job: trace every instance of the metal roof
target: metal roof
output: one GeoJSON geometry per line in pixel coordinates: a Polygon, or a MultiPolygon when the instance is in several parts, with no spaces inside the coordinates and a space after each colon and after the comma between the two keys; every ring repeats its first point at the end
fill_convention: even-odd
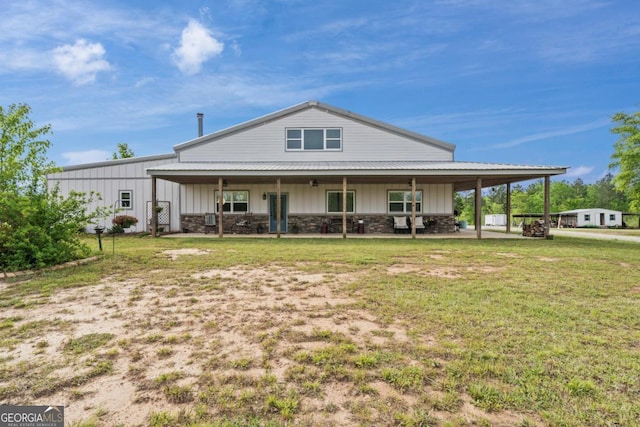
{"type": "Polygon", "coordinates": [[[148,168],[147,172],[153,175],[160,174],[164,171],[194,171],[207,172],[211,171],[240,172],[284,172],[288,171],[295,172],[351,172],[366,171],[370,173],[380,173],[402,171],[472,172],[476,173],[487,171],[499,172],[504,171],[515,172],[520,171],[524,172],[539,171],[556,171],[563,174],[567,167],[527,165],[521,165],[494,163],[466,162],[412,161],[333,161],[297,162],[277,161],[275,162],[179,162],[148,168]]]}
{"type": "Polygon", "coordinates": [[[237,183],[268,182],[277,178],[285,179],[289,182],[304,182],[309,179],[322,177],[325,182],[333,182],[348,176],[351,182],[375,183],[406,183],[406,179],[415,177],[419,183],[453,183],[456,191],[474,189],[478,178],[482,178],[483,187],[527,180],[566,173],[566,167],[467,162],[391,161],[319,161],[317,162],[181,162],[162,165],[145,169],[148,175],[180,183],[212,183],[213,178],[233,179],[237,183]]]}
{"type": "Polygon", "coordinates": [[[170,153],[166,154],[162,154],[118,159],[107,160],[99,162],[88,163],[76,165],[71,165],[62,167],[62,172],[70,171],[88,169],[97,167],[114,166],[125,164],[131,164],[152,161],[165,160],[177,158],[176,153],[170,153]]]}

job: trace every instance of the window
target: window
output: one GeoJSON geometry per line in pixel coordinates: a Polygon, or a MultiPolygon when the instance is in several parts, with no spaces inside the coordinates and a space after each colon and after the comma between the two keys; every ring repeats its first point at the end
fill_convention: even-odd
{"type": "MultiPolygon", "coordinates": [[[[343,213],[343,191],[327,191],[327,213],[343,213]]],[[[347,213],[355,213],[355,191],[347,191],[347,213]]]]}
{"type": "Polygon", "coordinates": [[[342,149],[342,128],[290,128],[286,130],[286,151],[304,151],[308,150],[315,151],[338,151],[342,149]]]}
{"type": "Polygon", "coordinates": [[[126,209],[128,210],[133,209],[133,202],[132,191],[130,190],[120,190],[119,192],[120,208],[122,209],[126,209]]]}
{"type": "Polygon", "coordinates": [[[589,222],[590,220],[590,214],[584,214],[584,220],[585,222],[589,222]]]}
{"type": "MultiPolygon", "coordinates": [[[[223,212],[236,213],[245,213],[249,211],[249,191],[223,191],[223,212]]],[[[219,212],[218,205],[218,192],[216,191],[214,196],[215,198],[215,207],[216,212],[219,212]]]]}
{"type": "Polygon", "coordinates": [[[609,216],[609,220],[611,221],[615,221],[616,219],[616,215],[614,214],[610,214],[609,216]]]}
{"type": "MultiPolygon", "coordinates": [[[[388,213],[412,213],[412,201],[411,197],[412,193],[411,191],[388,191],[388,213]]],[[[416,191],[416,212],[422,212],[422,191],[416,191]]]]}

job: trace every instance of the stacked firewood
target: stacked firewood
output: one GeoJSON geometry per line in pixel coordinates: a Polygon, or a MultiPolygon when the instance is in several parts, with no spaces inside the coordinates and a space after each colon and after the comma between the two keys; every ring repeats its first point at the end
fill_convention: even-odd
{"type": "Polygon", "coordinates": [[[522,235],[525,237],[544,237],[545,230],[544,229],[544,222],[540,221],[534,221],[529,224],[523,224],[522,229],[522,235]]]}

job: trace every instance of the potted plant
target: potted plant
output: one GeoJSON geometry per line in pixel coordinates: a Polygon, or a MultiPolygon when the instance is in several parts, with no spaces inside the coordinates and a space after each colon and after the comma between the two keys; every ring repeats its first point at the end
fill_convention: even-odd
{"type": "Polygon", "coordinates": [[[298,234],[299,232],[299,227],[296,221],[291,224],[291,230],[293,234],[298,234]]]}
{"type": "Polygon", "coordinates": [[[112,219],[112,223],[119,226],[124,229],[130,228],[133,224],[134,226],[138,223],[138,219],[136,217],[128,215],[117,215],[112,219]]]}

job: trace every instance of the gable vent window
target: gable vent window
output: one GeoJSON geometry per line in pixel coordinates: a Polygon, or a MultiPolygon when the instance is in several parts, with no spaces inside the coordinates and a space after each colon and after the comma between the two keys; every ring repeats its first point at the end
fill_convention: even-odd
{"type": "Polygon", "coordinates": [[[340,151],[342,148],[342,128],[288,128],[286,131],[286,151],[340,151]]]}

